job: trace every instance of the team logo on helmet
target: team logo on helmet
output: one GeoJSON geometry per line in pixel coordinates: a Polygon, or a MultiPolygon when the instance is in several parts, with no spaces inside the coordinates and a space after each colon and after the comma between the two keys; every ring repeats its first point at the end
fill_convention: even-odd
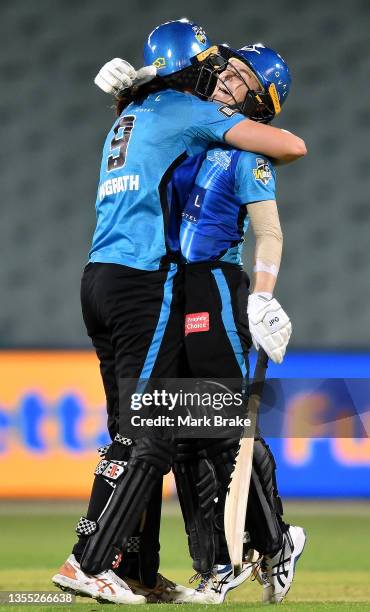
{"type": "Polygon", "coordinates": [[[250,45],[249,45],[242,47],[242,50],[245,51],[255,52],[259,55],[261,54],[261,50],[259,49],[263,48],[264,50],[265,46],[263,44],[259,43],[256,44],[250,45]]]}
{"type": "Polygon", "coordinates": [[[253,169],[253,174],[256,181],[262,181],[263,185],[267,185],[272,178],[272,174],[271,169],[268,163],[265,159],[261,158],[256,158],[256,165],[257,167],[253,169]]]}
{"type": "Polygon", "coordinates": [[[196,26],[191,27],[195,34],[195,37],[200,44],[205,45],[206,43],[206,34],[204,30],[200,26],[194,25],[196,26]]]}
{"type": "Polygon", "coordinates": [[[166,61],[164,57],[158,57],[153,63],[154,66],[158,69],[162,68],[166,66],[166,61]]]}

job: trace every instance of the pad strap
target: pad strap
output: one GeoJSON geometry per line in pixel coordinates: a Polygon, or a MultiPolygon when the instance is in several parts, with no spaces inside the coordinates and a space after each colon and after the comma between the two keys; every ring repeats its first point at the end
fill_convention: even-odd
{"type": "Polygon", "coordinates": [[[79,520],[75,529],[76,533],[80,535],[90,536],[91,535],[97,530],[97,523],[94,521],[90,520],[83,516],[79,519],[79,520]]]}
{"type": "MultiPolygon", "coordinates": [[[[125,446],[131,446],[133,443],[132,439],[124,437],[121,435],[117,433],[114,439],[114,441],[119,443],[125,446]]],[[[111,447],[111,444],[108,444],[98,448],[97,451],[100,457],[105,458],[109,448],[111,447]]]]}
{"type": "Polygon", "coordinates": [[[140,551],[140,536],[133,536],[128,539],[128,540],[125,552],[130,553],[139,553],[140,551]]]}
{"type": "Polygon", "coordinates": [[[133,443],[132,439],[124,437],[118,433],[117,433],[114,439],[114,441],[118,442],[123,445],[127,446],[131,446],[133,443]]]}
{"type": "Polygon", "coordinates": [[[97,451],[100,457],[104,458],[105,457],[107,452],[111,445],[110,444],[98,448],[97,451]]]}

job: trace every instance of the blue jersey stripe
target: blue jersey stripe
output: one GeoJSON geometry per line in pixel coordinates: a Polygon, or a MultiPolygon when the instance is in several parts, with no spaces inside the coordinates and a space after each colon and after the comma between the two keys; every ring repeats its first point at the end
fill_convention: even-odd
{"type": "Polygon", "coordinates": [[[143,368],[140,375],[140,380],[148,380],[151,376],[159,351],[169,318],[173,294],[173,283],[175,275],[177,271],[177,264],[171,264],[171,267],[168,273],[164,286],[164,291],[163,300],[159,317],[152,341],[147,354],[143,368]]]}
{"type": "Polygon", "coordinates": [[[247,377],[247,370],[242,347],[235,323],[232,307],[230,291],[226,280],[222,270],[218,268],[212,269],[212,273],[216,281],[222,301],[222,317],[223,323],[236,358],[240,367],[243,377],[247,377]]]}

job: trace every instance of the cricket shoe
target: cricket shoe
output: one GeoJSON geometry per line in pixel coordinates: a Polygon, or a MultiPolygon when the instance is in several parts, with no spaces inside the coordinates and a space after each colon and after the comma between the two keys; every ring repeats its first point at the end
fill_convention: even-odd
{"type": "Polygon", "coordinates": [[[222,604],[228,592],[240,585],[250,577],[254,568],[254,563],[248,562],[243,564],[243,568],[241,573],[235,578],[231,564],[214,566],[213,571],[203,575],[195,575],[194,580],[199,576],[201,579],[199,584],[193,592],[191,596],[186,599],[180,599],[177,603],[208,604],[222,604]]]}
{"type": "Polygon", "coordinates": [[[190,596],[194,593],[194,589],[185,587],[170,580],[158,573],[157,576],[157,581],[155,587],[151,588],[146,586],[137,580],[134,580],[130,578],[125,578],[125,580],[134,593],[136,594],[145,596],[148,603],[176,603],[180,602],[183,603],[187,602],[190,596]]]}
{"type": "Polygon", "coordinates": [[[102,602],[107,602],[119,604],[142,604],[146,603],[145,596],[134,594],[128,585],[111,570],[107,570],[95,575],[89,575],[85,573],[80,569],[80,565],[72,554],[68,558],[59,571],[52,579],[53,583],[61,589],[81,596],[87,596],[102,602]]]}
{"type": "Polygon", "coordinates": [[[273,556],[264,556],[256,576],[258,580],[263,586],[262,602],[266,604],[282,603],[292,584],[294,576],[296,564],[303,551],[306,540],[306,535],[304,530],[300,527],[294,526],[290,526],[288,531],[283,534],[283,547],[273,556]]]}

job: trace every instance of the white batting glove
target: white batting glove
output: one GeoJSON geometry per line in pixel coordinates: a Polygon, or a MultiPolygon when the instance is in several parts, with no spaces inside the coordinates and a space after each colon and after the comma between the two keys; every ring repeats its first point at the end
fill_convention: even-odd
{"type": "Polygon", "coordinates": [[[157,70],[155,66],[145,66],[136,71],[134,67],[128,62],[119,58],[114,58],[102,67],[94,80],[95,84],[106,93],[111,94],[116,96],[121,91],[134,85],[139,86],[151,80],[156,76],[157,70]]]}
{"type": "Polygon", "coordinates": [[[283,360],[292,330],[290,319],[282,308],[278,301],[269,294],[260,292],[262,293],[253,293],[249,296],[247,309],[249,321],[249,327],[255,348],[262,347],[265,351],[270,359],[275,363],[280,364],[283,360]]]}
{"type": "Polygon", "coordinates": [[[136,77],[134,81],[134,85],[136,86],[140,86],[150,81],[156,77],[157,73],[157,69],[156,67],[152,65],[148,65],[141,68],[136,72],[136,77]]]}

